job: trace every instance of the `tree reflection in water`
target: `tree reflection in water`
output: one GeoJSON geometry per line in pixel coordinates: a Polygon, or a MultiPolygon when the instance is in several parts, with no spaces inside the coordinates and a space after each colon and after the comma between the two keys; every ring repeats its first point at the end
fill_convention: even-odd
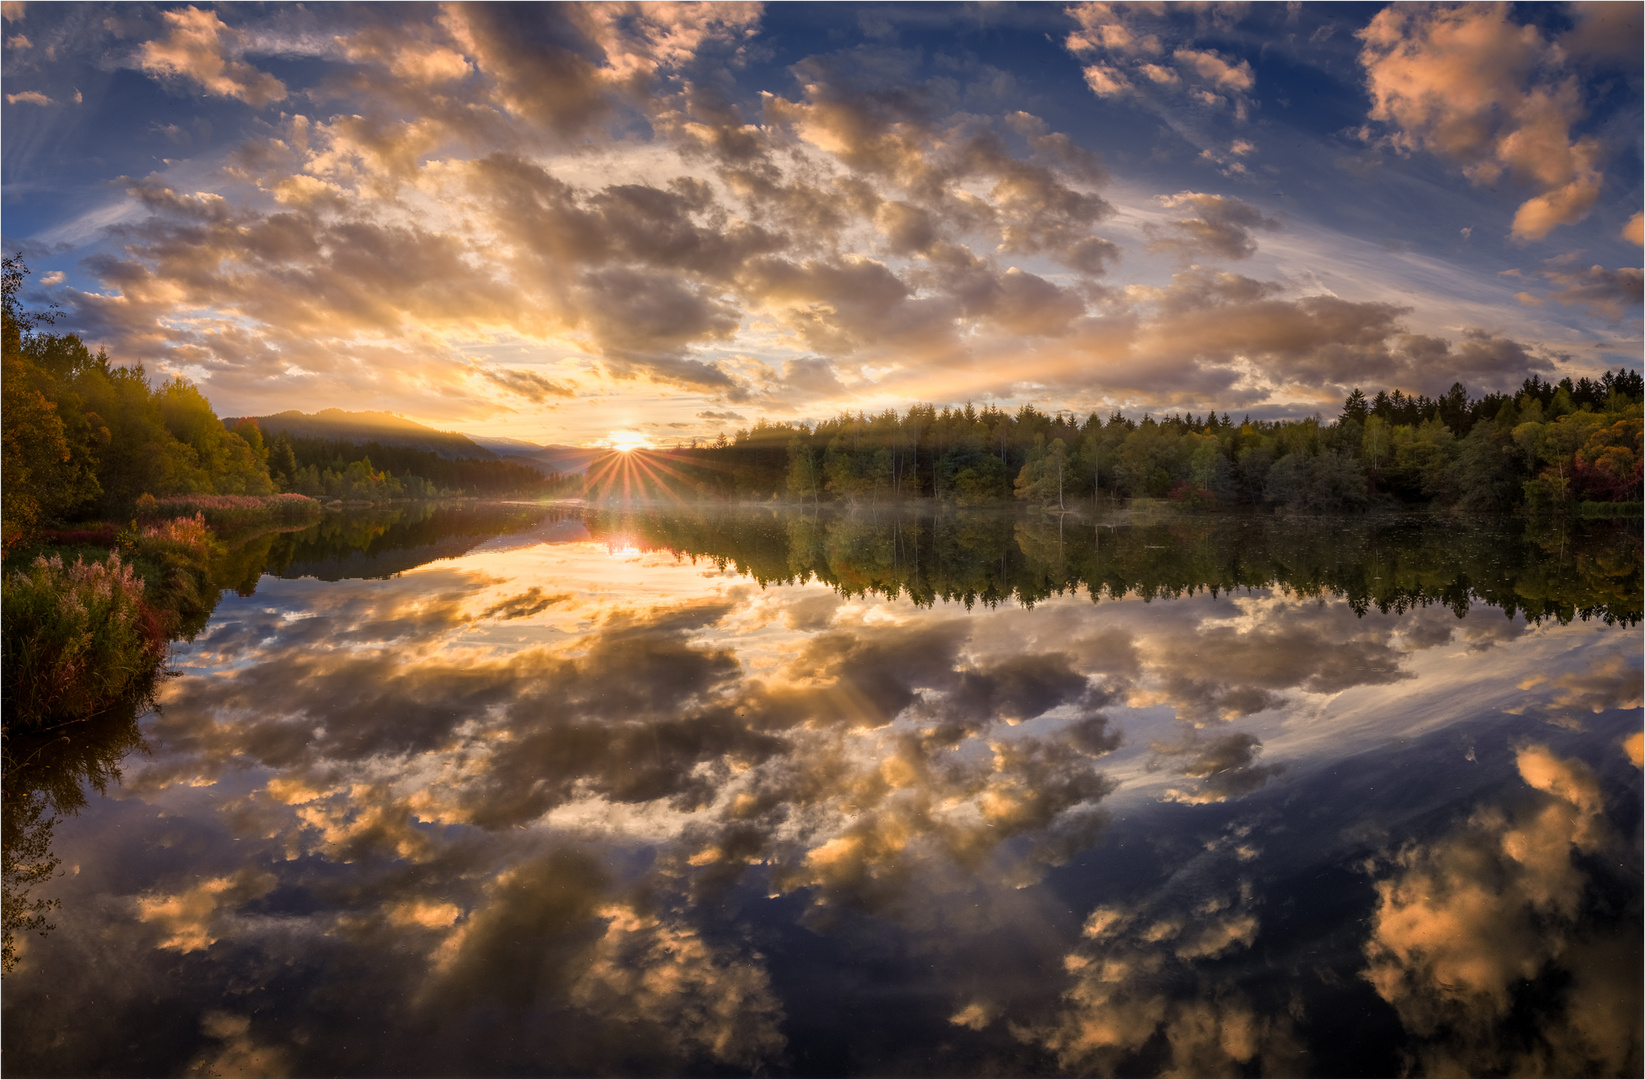
{"type": "Polygon", "coordinates": [[[86,805],[87,789],[101,794],[121,781],[121,763],[132,751],[145,748],[137,719],[153,705],[158,673],[101,714],[43,731],[7,734],[4,750],[3,811],[0,882],[3,886],[3,969],[9,973],[17,962],[17,934],[50,932],[49,913],[58,906],[56,899],[35,895],[35,888],[45,888],[56,873],[60,862],[51,852],[53,829],[62,817],[75,814],[86,805]]]}
{"type": "Polygon", "coordinates": [[[1576,523],[1560,531],[1511,520],[1307,521],[1244,516],[1115,521],[883,508],[852,513],[635,509],[437,521],[386,516],[293,534],[241,559],[236,585],[141,729],[154,747],[114,799],[58,829],[75,862],[108,869],[65,903],[60,930],[25,957],[7,990],[14,1068],[37,1071],[366,1072],[1296,1073],[1356,1071],[1624,1072],[1638,1063],[1637,958],[1639,771],[1617,743],[1638,722],[1640,549],[1634,529],[1576,523]],[[134,973],[112,990],[81,974],[102,964],[134,973]]]}
{"type": "Polygon", "coordinates": [[[1344,597],[1355,610],[1401,611],[1437,602],[1465,614],[1470,603],[1483,603],[1532,620],[1586,618],[1631,624],[1641,617],[1642,543],[1638,527],[1621,521],[1542,521],[1495,517],[1299,518],[1269,515],[1127,515],[1096,521],[1073,515],[910,509],[824,513],[706,508],[595,509],[586,518],[592,535],[712,560],[766,585],[820,580],[848,596],[871,592],[928,606],[938,601],[996,604],[1010,598],[1026,605],[1082,588],[1096,597],[1153,599],[1274,586],[1298,595],[1344,597]]]}

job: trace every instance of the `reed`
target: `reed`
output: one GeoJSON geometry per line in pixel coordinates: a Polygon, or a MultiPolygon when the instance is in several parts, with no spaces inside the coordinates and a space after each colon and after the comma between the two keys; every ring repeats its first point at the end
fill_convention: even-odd
{"type": "Polygon", "coordinates": [[[210,529],[222,537],[265,527],[311,521],[323,515],[323,508],[318,501],[295,492],[271,496],[181,495],[156,498],[146,495],[138,500],[135,507],[137,520],[144,521],[200,517],[210,529]]]}

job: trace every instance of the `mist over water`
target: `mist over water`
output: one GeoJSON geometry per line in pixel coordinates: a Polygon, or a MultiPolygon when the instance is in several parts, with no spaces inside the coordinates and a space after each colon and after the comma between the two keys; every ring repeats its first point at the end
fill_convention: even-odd
{"type": "Polygon", "coordinates": [[[32,750],[6,779],[8,896],[58,900],[46,935],[19,930],[4,999],[9,1069],[19,1074],[1290,1074],[1637,1073],[1641,1066],[1641,549],[1637,524],[1503,519],[1091,516],[862,508],[853,512],[468,505],[345,515],[229,554],[218,574],[226,591],[205,629],[175,650],[158,706],[32,750]],[[23,882],[12,871],[51,858],[58,872],[23,882]]]}

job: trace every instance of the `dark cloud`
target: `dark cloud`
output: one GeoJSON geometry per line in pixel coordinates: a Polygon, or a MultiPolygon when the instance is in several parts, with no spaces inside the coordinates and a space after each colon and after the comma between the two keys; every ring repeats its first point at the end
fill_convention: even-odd
{"type": "Polygon", "coordinates": [[[509,391],[535,403],[540,403],[551,397],[575,397],[575,391],[567,385],[550,380],[534,372],[516,369],[500,369],[478,368],[482,376],[509,391]]]}
{"type": "MultiPolygon", "coordinates": [[[[936,745],[955,745],[965,738],[985,733],[997,723],[1019,723],[1086,696],[1088,680],[1073,669],[1069,655],[1050,654],[1015,657],[985,669],[965,669],[935,692],[924,694],[914,713],[931,719],[932,723],[923,736],[936,745]]],[[[1092,746],[1101,744],[1101,735],[1094,735],[1086,741],[1092,746]]]]}
{"type": "Polygon", "coordinates": [[[1173,789],[1167,796],[1175,801],[1198,804],[1224,801],[1246,795],[1263,787],[1284,769],[1284,765],[1258,765],[1256,759],[1262,748],[1261,741],[1249,733],[1233,732],[1222,736],[1206,738],[1198,734],[1179,744],[1157,743],[1152,746],[1155,752],[1167,758],[1174,758],[1173,767],[1177,774],[1198,782],[1186,790],[1173,789]]]}
{"type": "Polygon", "coordinates": [[[1516,294],[1522,302],[1537,306],[1549,298],[1567,307],[1581,306],[1594,316],[1614,321],[1623,318],[1628,308],[1639,306],[1645,293],[1645,281],[1640,268],[1621,267],[1610,271],[1597,264],[1581,271],[1568,271],[1557,268],[1544,269],[1540,275],[1558,289],[1541,299],[1527,292],[1516,294]]]}
{"type": "Polygon", "coordinates": [[[508,597],[493,604],[482,612],[481,618],[497,618],[501,620],[529,617],[537,614],[556,604],[570,599],[571,594],[567,593],[545,595],[540,586],[533,586],[523,593],[513,597],[508,597]]]}

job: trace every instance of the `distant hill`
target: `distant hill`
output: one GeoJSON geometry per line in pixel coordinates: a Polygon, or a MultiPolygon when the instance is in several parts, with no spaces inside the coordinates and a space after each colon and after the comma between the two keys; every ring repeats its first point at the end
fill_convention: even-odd
{"type": "MultiPolygon", "coordinates": [[[[351,412],[330,407],[311,415],[295,410],[254,418],[267,438],[282,432],[293,438],[315,438],[344,441],[360,444],[375,442],[385,445],[429,451],[448,459],[496,460],[503,456],[460,433],[438,430],[388,413],[378,412],[351,412]]],[[[231,427],[239,418],[225,418],[225,424],[231,427]]]]}
{"type": "Polygon", "coordinates": [[[542,472],[567,474],[585,471],[590,462],[610,452],[608,448],[595,447],[591,448],[552,444],[546,446],[526,441],[497,436],[471,436],[473,441],[505,458],[526,464],[542,472]]]}
{"type": "Polygon", "coordinates": [[[591,448],[556,445],[550,445],[533,455],[517,458],[543,470],[565,474],[584,472],[591,462],[611,452],[608,448],[596,447],[591,448]]]}
{"type": "Polygon", "coordinates": [[[498,436],[490,436],[468,435],[472,441],[503,456],[528,456],[543,450],[544,446],[530,441],[498,436]]]}

